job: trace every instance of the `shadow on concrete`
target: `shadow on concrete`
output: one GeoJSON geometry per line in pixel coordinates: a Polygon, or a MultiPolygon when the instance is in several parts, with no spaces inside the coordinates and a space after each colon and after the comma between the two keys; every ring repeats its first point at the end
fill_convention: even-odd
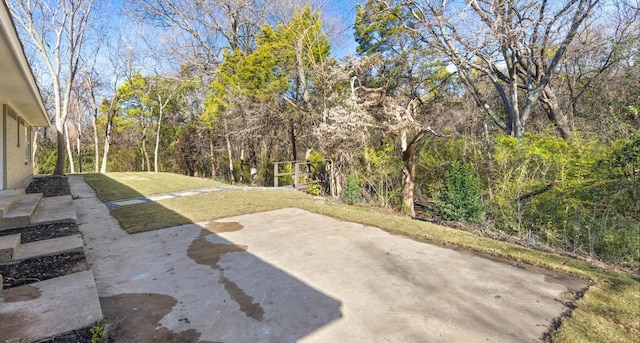
{"type": "MultiPolygon", "coordinates": [[[[239,223],[215,222],[196,224],[156,202],[143,204],[151,211],[163,211],[185,225],[136,234],[127,234],[110,214],[107,208],[80,176],[71,176],[70,181],[80,229],[84,237],[87,257],[94,273],[105,317],[115,325],[116,341],[206,342],[211,341],[234,342],[295,342],[341,317],[341,302],[321,292],[279,268],[250,253],[247,246],[237,245],[220,234],[244,229],[239,223]]],[[[111,179],[115,188],[127,187],[111,179]]],[[[92,174],[92,178],[109,176],[92,174]]],[[[128,189],[129,194],[136,194],[134,190],[128,189]]]]}

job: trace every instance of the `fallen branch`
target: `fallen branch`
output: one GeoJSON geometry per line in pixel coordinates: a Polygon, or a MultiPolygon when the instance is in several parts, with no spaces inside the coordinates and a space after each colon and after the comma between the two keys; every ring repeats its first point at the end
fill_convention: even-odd
{"type": "Polygon", "coordinates": [[[555,180],[543,188],[539,189],[523,195],[520,196],[515,200],[519,202],[543,193],[550,190],[560,183],[560,181],[559,180],[555,180]]]}

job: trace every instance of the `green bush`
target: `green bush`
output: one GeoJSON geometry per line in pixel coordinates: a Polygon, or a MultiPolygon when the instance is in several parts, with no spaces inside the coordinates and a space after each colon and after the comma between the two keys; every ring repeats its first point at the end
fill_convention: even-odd
{"type": "Polygon", "coordinates": [[[494,169],[492,174],[493,196],[487,215],[497,229],[514,234],[523,239],[531,239],[550,246],[632,266],[640,266],[640,212],[638,204],[640,184],[637,171],[640,164],[640,139],[637,133],[628,139],[613,141],[609,147],[593,139],[586,139],[577,135],[570,141],[545,133],[539,134],[528,134],[520,141],[512,137],[497,136],[493,154],[494,169]],[[545,191],[524,199],[521,197],[541,190],[545,191]]]}
{"type": "Polygon", "coordinates": [[[322,194],[322,189],[320,185],[320,181],[316,179],[309,178],[305,181],[307,185],[306,189],[306,193],[315,196],[322,194]]]}
{"type": "Polygon", "coordinates": [[[345,181],[345,185],[344,190],[342,196],[343,201],[351,205],[362,202],[362,195],[361,190],[360,183],[358,178],[353,176],[348,176],[345,181]]]}
{"type": "Polygon", "coordinates": [[[368,200],[380,206],[391,207],[399,203],[401,196],[401,175],[400,171],[403,164],[402,157],[393,141],[382,139],[379,143],[363,149],[361,153],[360,164],[357,170],[361,183],[369,196],[368,200]]]}
{"type": "Polygon", "coordinates": [[[105,342],[108,338],[108,334],[107,332],[105,320],[103,319],[92,326],[89,331],[91,335],[91,343],[100,343],[105,342]]]}
{"type": "Polygon", "coordinates": [[[440,192],[434,199],[437,205],[437,212],[444,220],[452,220],[464,222],[469,222],[477,219],[483,214],[483,207],[481,197],[483,188],[480,182],[477,178],[471,166],[453,161],[445,174],[445,181],[440,192]]]}

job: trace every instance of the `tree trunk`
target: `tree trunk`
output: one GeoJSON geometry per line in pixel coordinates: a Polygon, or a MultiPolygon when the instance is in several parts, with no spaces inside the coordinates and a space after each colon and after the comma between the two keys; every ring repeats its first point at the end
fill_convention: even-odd
{"type": "Polygon", "coordinates": [[[160,138],[161,123],[163,115],[163,112],[162,105],[159,110],[159,116],[157,129],[156,134],[156,139],[154,153],[154,172],[158,173],[158,152],[159,148],[160,138]]]}
{"type": "Polygon", "coordinates": [[[570,127],[566,116],[560,107],[556,96],[552,89],[548,86],[544,88],[543,96],[541,97],[542,101],[547,109],[549,115],[549,119],[553,122],[560,132],[561,136],[566,140],[571,138],[572,135],[570,127]]]}
{"type": "Polygon", "coordinates": [[[232,150],[229,133],[228,132],[228,125],[226,119],[224,117],[223,122],[225,133],[225,139],[228,153],[229,165],[230,178],[231,184],[234,184],[235,182],[234,172],[233,167],[232,150]]]}
{"type": "Polygon", "coordinates": [[[75,173],[75,167],[71,145],[69,135],[68,127],[68,123],[65,123],[64,128],[65,140],[65,144],[68,156],[69,162],[70,171],[71,173],[75,173]]]}
{"type": "Polygon", "coordinates": [[[244,183],[244,173],[245,155],[245,151],[244,146],[241,146],[240,157],[240,168],[239,179],[239,183],[244,183]]]}
{"type": "Polygon", "coordinates": [[[414,199],[414,184],[418,153],[418,148],[420,143],[426,134],[428,130],[420,130],[413,138],[411,142],[406,145],[408,147],[403,152],[402,182],[401,185],[402,189],[401,193],[402,201],[402,209],[404,213],[413,217],[415,216],[414,199]]]}
{"type": "Polygon", "coordinates": [[[144,172],[145,168],[147,172],[151,172],[150,158],[146,146],[146,135],[148,127],[146,124],[143,128],[143,132],[141,142],[141,151],[143,155],[144,160],[143,163],[143,167],[142,169],[144,172]],[[146,163],[146,169],[145,166],[145,161],[146,163]]]}
{"type": "Polygon", "coordinates": [[[56,175],[64,175],[65,154],[65,150],[64,129],[62,124],[57,120],[55,125],[56,129],[56,134],[57,152],[57,156],[55,168],[53,174],[56,175]]]}
{"type": "Polygon", "coordinates": [[[310,98],[306,78],[304,67],[303,54],[303,45],[302,37],[300,37],[295,40],[294,45],[294,50],[296,58],[296,62],[297,70],[302,97],[307,111],[311,113],[312,107],[310,103],[310,98]]]}
{"type": "Polygon", "coordinates": [[[81,141],[81,137],[80,132],[77,136],[76,141],[76,146],[78,161],[78,172],[81,173],[83,172],[82,164],[82,160],[81,141]]]}
{"type": "Polygon", "coordinates": [[[295,126],[295,122],[292,117],[290,120],[290,133],[291,145],[293,161],[297,161],[297,150],[296,141],[295,126]]]}
{"type": "Polygon", "coordinates": [[[212,179],[216,177],[215,153],[213,137],[213,132],[210,128],[209,133],[209,149],[211,168],[211,177],[212,179]]]}
{"type": "Polygon", "coordinates": [[[110,115],[107,121],[107,123],[105,133],[105,139],[103,153],[102,165],[101,166],[100,173],[106,173],[107,171],[107,165],[108,155],[110,144],[111,133],[113,120],[113,116],[111,115],[110,115]]]}
{"type": "Polygon", "coordinates": [[[99,173],[100,171],[99,163],[100,161],[99,142],[97,124],[97,114],[95,114],[92,120],[92,124],[94,136],[93,138],[94,142],[94,169],[95,173],[99,173]]]}
{"type": "Polygon", "coordinates": [[[258,166],[258,159],[255,149],[256,151],[255,147],[252,143],[250,146],[249,155],[250,178],[250,183],[253,187],[254,185],[258,175],[259,170],[258,166]]]}
{"type": "Polygon", "coordinates": [[[33,145],[32,154],[32,160],[35,166],[36,162],[36,153],[38,146],[38,137],[39,133],[38,131],[34,131],[33,145]]]}

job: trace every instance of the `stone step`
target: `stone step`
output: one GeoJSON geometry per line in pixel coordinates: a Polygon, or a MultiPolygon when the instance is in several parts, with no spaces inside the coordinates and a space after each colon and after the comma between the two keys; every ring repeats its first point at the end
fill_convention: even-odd
{"type": "Polygon", "coordinates": [[[47,197],[42,199],[38,208],[34,214],[31,223],[34,224],[45,224],[58,222],[73,223],[77,223],[77,217],[73,203],[73,199],[71,195],[65,195],[63,196],[47,197]]]}
{"type": "Polygon", "coordinates": [[[25,193],[25,189],[19,189],[15,190],[6,190],[0,191],[0,219],[4,218],[5,215],[9,213],[15,204],[20,201],[22,197],[25,193]]]}
{"type": "Polygon", "coordinates": [[[21,234],[13,234],[15,235],[0,236],[0,264],[6,263],[14,259],[20,248],[21,240],[21,234]]]}
{"type": "Polygon", "coordinates": [[[23,260],[36,257],[57,255],[62,253],[77,252],[83,252],[83,244],[81,235],[75,235],[51,239],[22,244],[13,257],[13,260],[23,260]]]}
{"type": "Polygon", "coordinates": [[[0,300],[0,321],[2,325],[0,332],[0,342],[33,342],[55,336],[70,331],[90,326],[103,318],[92,270],[88,270],[36,283],[4,290],[0,300]]]}
{"type": "Polygon", "coordinates": [[[28,226],[31,224],[31,220],[42,198],[42,193],[23,194],[22,199],[13,205],[13,207],[9,212],[5,214],[2,220],[0,220],[0,230],[16,228],[28,226]]]}

